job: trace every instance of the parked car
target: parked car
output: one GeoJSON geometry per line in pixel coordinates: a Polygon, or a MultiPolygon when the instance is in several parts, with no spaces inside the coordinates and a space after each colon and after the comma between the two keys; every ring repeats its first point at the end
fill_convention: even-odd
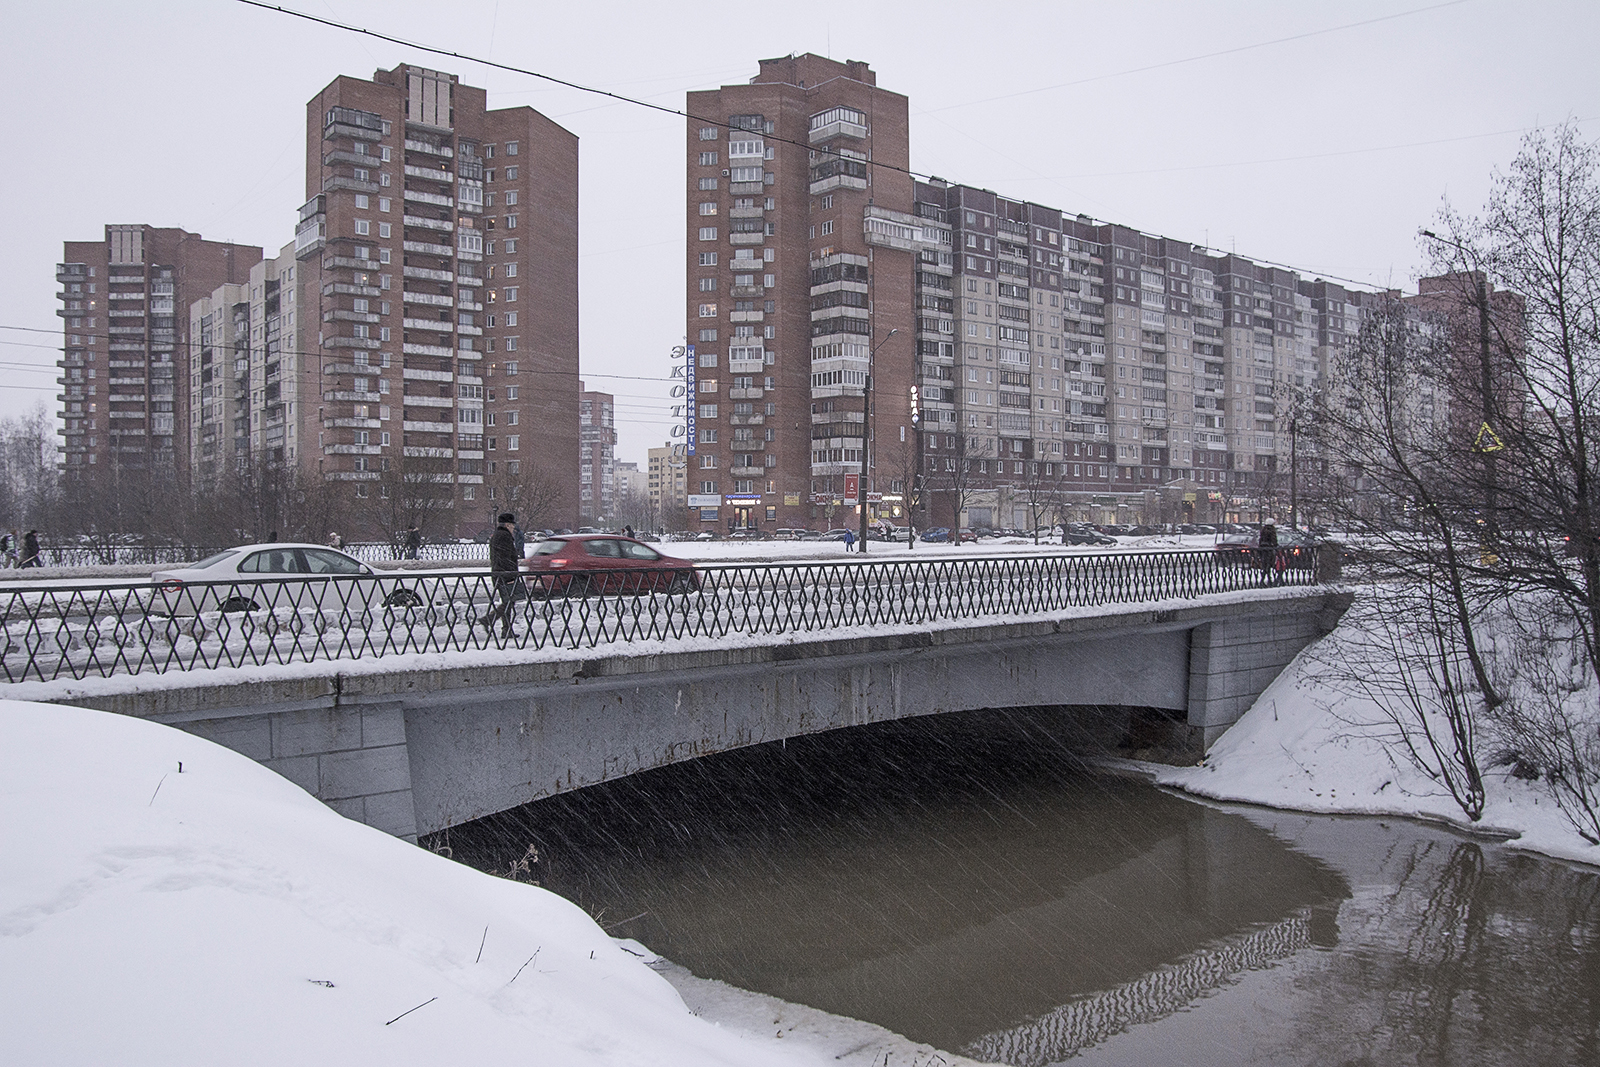
{"type": "Polygon", "coordinates": [[[821,540],[842,541],[846,540],[846,535],[855,536],[855,531],[842,528],[835,528],[827,531],[821,536],[821,540]]]}
{"type": "Polygon", "coordinates": [[[336,609],[363,606],[370,610],[401,609],[422,605],[423,597],[416,591],[414,579],[378,574],[357,559],[337,549],[305,543],[278,542],[246,545],[228,549],[189,566],[163,569],[151,574],[151,580],[157,587],[147,608],[151,614],[174,616],[194,615],[206,612],[251,612],[272,606],[292,603],[336,609]]]}
{"type": "Polygon", "coordinates": [[[1073,530],[1067,530],[1062,536],[1062,543],[1068,545],[1115,546],[1118,542],[1113,538],[1093,531],[1073,530]]]}
{"type": "Polygon", "coordinates": [[[944,543],[950,541],[951,531],[949,528],[941,527],[936,527],[924,531],[920,537],[920,540],[931,543],[944,543]]]}
{"type": "Polygon", "coordinates": [[[529,593],[539,597],[607,594],[686,593],[700,589],[700,579],[691,561],[665,555],[650,546],[624,536],[591,534],[552,537],[538,543],[522,564],[529,593]]]}

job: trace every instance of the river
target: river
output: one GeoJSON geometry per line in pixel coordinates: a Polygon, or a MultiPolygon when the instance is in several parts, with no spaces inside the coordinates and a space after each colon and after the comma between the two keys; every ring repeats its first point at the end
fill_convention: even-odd
{"type": "Polygon", "coordinates": [[[615,935],[634,938],[698,975],[882,1026],[915,1041],[983,1060],[1030,1067],[1070,1059],[1083,1064],[1600,1064],[1600,873],[1404,820],[1330,817],[1201,803],[1096,770],[1039,726],[1054,712],[1035,710],[916,718],[753,747],[645,773],[509,811],[438,836],[461,861],[504,874],[534,846],[529,876],[584,907],[615,935]]]}

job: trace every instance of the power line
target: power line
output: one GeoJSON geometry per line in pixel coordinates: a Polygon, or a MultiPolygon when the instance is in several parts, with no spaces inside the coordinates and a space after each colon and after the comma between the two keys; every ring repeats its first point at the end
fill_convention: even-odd
{"type": "MultiPolygon", "coordinates": [[[[411,41],[370,29],[255,0],[236,0],[242,4],[293,17],[343,31],[370,37],[403,47],[540,79],[560,86],[682,118],[717,126],[730,132],[740,129],[723,120],[698,116],[687,111],[587,86],[533,70],[411,41]]],[[[774,135],[764,135],[768,140],[843,159],[842,153],[814,148],[810,144],[774,135]]],[[[873,160],[857,160],[865,165],[920,178],[932,178],[929,174],[873,160]]],[[[1450,0],[1458,4],[1467,0],[1450,0]]]]}
{"type": "Polygon", "coordinates": [[[1030,95],[1182,65],[1245,52],[1398,19],[1462,4],[1470,0],[1446,0],[1446,2],[1355,22],[1219,50],[1206,53],[1083,78],[1051,85],[1004,94],[927,110],[931,113],[951,110],[1030,95]]]}

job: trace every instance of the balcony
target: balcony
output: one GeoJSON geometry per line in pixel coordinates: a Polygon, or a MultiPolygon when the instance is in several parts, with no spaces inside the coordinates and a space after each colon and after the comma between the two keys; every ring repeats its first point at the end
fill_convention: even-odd
{"type": "Polygon", "coordinates": [[[403,266],[402,273],[403,278],[420,279],[425,279],[448,283],[456,280],[453,271],[409,266],[403,266]]]}
{"type": "Polygon", "coordinates": [[[333,390],[322,393],[324,401],[331,402],[378,403],[381,399],[379,393],[369,392],[361,392],[346,390],[333,390]]]}
{"type": "Polygon", "coordinates": [[[747,478],[764,476],[766,472],[764,467],[734,467],[730,469],[730,476],[747,478]]]}
{"type": "Polygon", "coordinates": [[[340,175],[335,175],[324,179],[321,191],[326,192],[340,190],[367,193],[377,193],[380,187],[377,182],[365,181],[340,175]]]}
{"type": "Polygon", "coordinates": [[[844,119],[837,119],[811,129],[809,135],[809,142],[814,144],[840,136],[846,136],[864,140],[868,135],[868,126],[844,119]]]}
{"type": "MultiPolygon", "coordinates": [[[[426,355],[452,358],[455,354],[453,347],[412,343],[402,343],[402,353],[408,355],[426,355]]],[[[447,381],[452,380],[448,373],[444,373],[439,377],[431,377],[442,372],[423,371],[406,368],[404,372],[404,377],[428,377],[432,380],[440,380],[447,381]]]]}
{"type": "Polygon", "coordinates": [[[335,348],[377,349],[381,343],[375,338],[344,337],[336,336],[336,337],[327,338],[324,342],[325,347],[335,348]]]}
{"type": "Polygon", "coordinates": [[[58,282],[80,282],[88,279],[88,268],[86,264],[57,264],[55,277],[58,282]]]}
{"type": "Polygon", "coordinates": [[[451,256],[453,252],[452,247],[448,245],[414,241],[402,241],[402,247],[404,251],[421,253],[447,257],[451,256]]]}
{"type": "Polygon", "coordinates": [[[403,141],[405,151],[435,155],[448,159],[454,156],[453,150],[447,146],[436,146],[425,142],[409,139],[403,141]]]}
{"type": "Polygon", "coordinates": [[[760,287],[754,286],[736,286],[731,287],[730,293],[734,297],[755,297],[760,296],[762,291],[760,287]]]}
{"type": "Polygon", "coordinates": [[[381,425],[379,420],[367,418],[334,418],[322,420],[323,428],[379,429],[381,425]]]}
{"type": "Polygon", "coordinates": [[[445,232],[454,232],[455,224],[451,221],[411,215],[404,215],[402,220],[405,227],[427,229],[445,232]]]}
{"type": "Polygon", "coordinates": [[[765,234],[761,233],[729,233],[729,242],[733,245],[758,245],[764,243],[765,234]]]}
{"type": "Polygon", "coordinates": [[[402,324],[405,329],[426,330],[441,332],[454,332],[454,324],[448,321],[408,318],[403,318],[402,324]]]}
{"type": "Polygon", "coordinates": [[[380,268],[380,264],[375,260],[364,259],[344,256],[325,256],[323,260],[323,269],[352,269],[365,272],[377,272],[380,268]]]}
{"type": "Polygon", "coordinates": [[[482,328],[476,326],[463,324],[456,327],[458,334],[466,336],[481,336],[483,332],[482,328]]]}
{"type": "Polygon", "coordinates": [[[376,167],[380,165],[381,161],[379,157],[340,149],[324,154],[322,162],[324,166],[347,164],[362,167],[376,167]]]}
{"type": "Polygon", "coordinates": [[[321,291],[324,296],[337,294],[370,297],[381,297],[381,290],[374,286],[357,285],[341,282],[332,282],[323,284],[321,291]]]}
{"type": "Polygon", "coordinates": [[[421,293],[403,289],[401,296],[404,303],[425,304],[448,308],[452,306],[452,299],[447,295],[421,293]]]}
{"type": "Polygon", "coordinates": [[[380,322],[380,316],[372,313],[340,309],[335,309],[324,314],[324,321],[341,321],[374,324],[380,322]]]}
{"type": "Polygon", "coordinates": [[[403,199],[407,201],[426,203],[432,205],[450,208],[454,207],[454,198],[407,188],[403,193],[403,199]]]}
{"type": "Polygon", "coordinates": [[[760,207],[735,207],[728,212],[728,216],[735,219],[748,218],[762,218],[765,213],[764,208],[760,207]]]}
{"type": "Polygon", "coordinates": [[[867,189],[867,180],[863,177],[857,177],[845,174],[835,174],[810,183],[808,191],[813,196],[843,188],[848,189],[863,190],[867,189]]]}
{"type": "Polygon", "coordinates": [[[450,183],[454,181],[450,172],[442,169],[406,164],[403,168],[403,173],[407,176],[424,178],[443,183],[450,183]]]}
{"type": "Polygon", "coordinates": [[[734,322],[757,323],[763,322],[764,318],[764,312],[756,311],[734,311],[729,313],[729,321],[734,322]]]}
{"type": "Polygon", "coordinates": [[[762,398],[764,392],[763,388],[754,387],[750,388],[731,388],[728,393],[730,400],[757,400],[762,398]]]}

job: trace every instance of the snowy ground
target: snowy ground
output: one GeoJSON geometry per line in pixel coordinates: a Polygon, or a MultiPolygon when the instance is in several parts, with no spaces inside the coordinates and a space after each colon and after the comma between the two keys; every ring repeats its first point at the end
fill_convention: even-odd
{"type": "Polygon", "coordinates": [[[1547,785],[1513,778],[1505,768],[1485,771],[1486,805],[1481,821],[1472,825],[1446,791],[1383,741],[1393,730],[1372,700],[1341,688],[1326,666],[1346,648],[1370,643],[1350,640],[1354,611],[1333,634],[1304,651],[1266,690],[1247,713],[1218,740],[1199,767],[1161,768],[1156,775],[1158,783],[1207,797],[1312,812],[1402,816],[1444,822],[1463,829],[1508,837],[1509,846],[1600,866],[1600,848],[1582,839],[1560,811],[1547,785]]]}
{"type": "Polygon", "coordinates": [[[84,709],[0,700],[0,853],[6,860],[0,902],[0,1060],[15,1067],[82,1065],[369,1063],[428,1065],[517,1061],[567,1065],[928,1064],[934,1054],[873,1026],[782,1005],[677,974],[695,1007],[726,1016],[726,1026],[697,1017],[637,945],[612,940],[578,907],[542,889],[477,872],[341,817],[283,778],[231,751],[166,726],[84,709]]]}

